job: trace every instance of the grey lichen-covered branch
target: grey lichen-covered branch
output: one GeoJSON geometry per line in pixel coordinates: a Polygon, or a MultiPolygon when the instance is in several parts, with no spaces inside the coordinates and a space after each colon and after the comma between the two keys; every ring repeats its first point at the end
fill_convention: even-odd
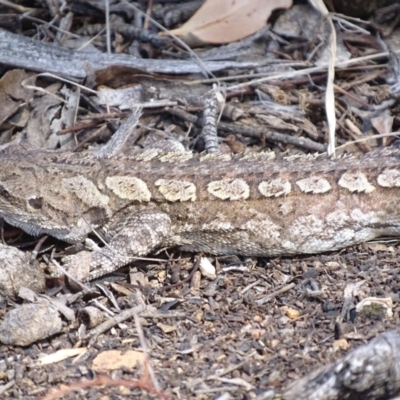
{"type": "MultiPolygon", "coordinates": [[[[149,72],[169,74],[187,74],[204,72],[203,68],[193,60],[174,60],[138,59],[128,55],[116,54],[111,55],[92,52],[77,51],[38,41],[0,29],[0,63],[37,71],[50,73],[78,78],[85,78],[88,71],[97,71],[112,66],[125,66],[149,72]]],[[[228,68],[254,68],[258,63],[250,62],[215,61],[209,62],[205,61],[204,64],[208,71],[214,72],[228,68]]]]}
{"type": "Polygon", "coordinates": [[[390,399],[400,393],[400,329],[383,333],[369,343],[356,349],[334,364],[319,370],[295,382],[283,395],[283,400],[328,400],[351,399],[376,400],[390,399]]]}

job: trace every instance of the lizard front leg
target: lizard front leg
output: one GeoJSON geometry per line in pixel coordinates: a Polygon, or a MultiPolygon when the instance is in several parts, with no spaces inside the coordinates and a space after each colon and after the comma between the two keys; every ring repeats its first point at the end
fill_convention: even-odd
{"type": "Polygon", "coordinates": [[[170,233],[171,221],[168,215],[156,210],[151,210],[139,212],[133,210],[131,215],[129,208],[115,215],[109,222],[107,229],[107,237],[108,241],[107,245],[94,251],[83,251],[73,255],[67,256],[62,260],[64,266],[73,277],[81,281],[89,281],[110,273],[131,262],[137,257],[144,256],[148,254],[161,245],[165,237],[170,233]]]}

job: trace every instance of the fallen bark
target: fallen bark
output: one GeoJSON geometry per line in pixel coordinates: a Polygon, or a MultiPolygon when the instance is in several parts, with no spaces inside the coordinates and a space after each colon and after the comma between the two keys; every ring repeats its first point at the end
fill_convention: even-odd
{"type": "Polygon", "coordinates": [[[332,365],[328,366],[294,382],[283,395],[283,400],[327,400],[354,399],[373,400],[388,399],[400,394],[400,329],[383,333],[369,343],[354,350],[348,354],[341,360],[332,365]]]}
{"type": "MultiPolygon", "coordinates": [[[[77,51],[38,41],[0,29],[0,63],[30,70],[78,78],[85,78],[88,71],[97,71],[112,66],[125,66],[148,72],[168,74],[187,74],[204,72],[204,68],[194,60],[138,59],[128,55],[116,54],[111,55],[92,52],[77,51]]],[[[255,68],[259,63],[249,62],[215,61],[203,61],[204,66],[210,71],[214,72],[229,68],[255,68]]]]}

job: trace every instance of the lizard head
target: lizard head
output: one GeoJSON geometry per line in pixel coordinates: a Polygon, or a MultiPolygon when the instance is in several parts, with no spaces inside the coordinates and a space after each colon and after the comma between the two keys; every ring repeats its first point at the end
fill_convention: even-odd
{"type": "Polygon", "coordinates": [[[9,224],[20,228],[29,234],[36,236],[42,234],[47,234],[63,240],[75,242],[83,238],[91,230],[78,214],[68,190],[57,182],[57,176],[42,170],[33,164],[29,166],[20,161],[18,166],[2,161],[0,163],[0,216],[9,224]]]}
{"type": "Polygon", "coordinates": [[[87,234],[100,225],[110,216],[109,200],[108,196],[102,194],[95,184],[87,178],[78,173],[68,162],[63,162],[62,153],[34,151],[5,152],[0,150],[0,215],[7,223],[20,228],[32,235],[48,234],[54,237],[70,242],[77,242],[85,238],[87,234]]]}

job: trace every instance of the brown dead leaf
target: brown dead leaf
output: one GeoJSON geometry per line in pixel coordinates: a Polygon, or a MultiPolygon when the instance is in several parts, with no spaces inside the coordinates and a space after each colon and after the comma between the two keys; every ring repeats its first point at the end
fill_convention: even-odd
{"type": "MultiPolygon", "coordinates": [[[[192,17],[181,27],[169,32],[179,37],[186,43],[191,46],[196,46],[208,43],[217,44],[233,42],[244,38],[254,33],[263,27],[274,9],[281,8],[287,8],[291,6],[293,0],[207,0],[192,17]]],[[[164,32],[159,35],[165,35],[164,32]]]]}
{"type": "Polygon", "coordinates": [[[109,351],[105,351],[99,354],[93,361],[92,369],[96,371],[101,371],[114,370],[122,368],[134,369],[137,365],[137,363],[144,365],[146,360],[146,357],[144,353],[138,351],[130,350],[124,352],[116,350],[111,350],[109,351]]]}
{"type": "Polygon", "coordinates": [[[0,125],[18,110],[21,104],[27,100],[32,96],[33,92],[32,90],[26,89],[20,83],[22,82],[32,75],[32,74],[27,73],[23,70],[16,69],[6,72],[0,81],[0,125]]]}
{"type": "Polygon", "coordinates": [[[175,326],[169,325],[162,323],[157,323],[157,326],[165,333],[172,333],[170,332],[176,331],[177,327],[175,326]]]}
{"type": "Polygon", "coordinates": [[[373,242],[366,244],[368,248],[374,252],[378,252],[380,251],[382,252],[395,253],[395,248],[385,243],[373,242]]]}
{"type": "Polygon", "coordinates": [[[371,119],[371,122],[373,126],[377,131],[380,134],[384,134],[392,131],[394,117],[390,115],[389,111],[385,110],[387,111],[382,112],[381,115],[378,116],[371,119]]]}

